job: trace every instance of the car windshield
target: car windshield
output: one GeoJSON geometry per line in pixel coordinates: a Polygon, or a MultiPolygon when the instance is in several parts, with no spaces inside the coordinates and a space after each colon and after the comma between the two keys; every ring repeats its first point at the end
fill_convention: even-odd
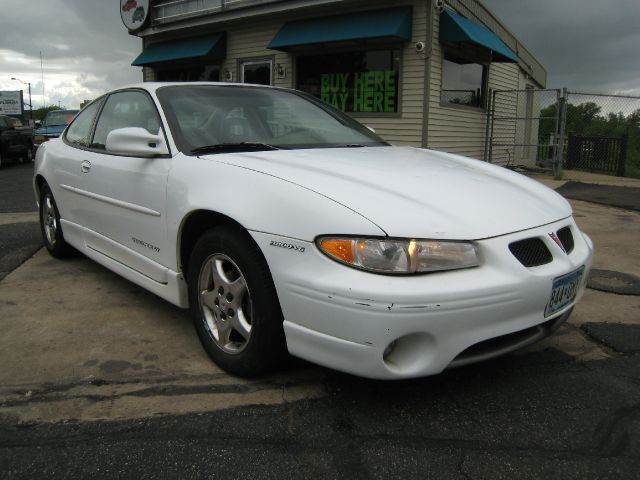
{"type": "Polygon", "coordinates": [[[44,121],[43,126],[49,126],[47,127],[58,126],[65,126],[69,124],[74,117],[78,112],[77,110],[72,110],[68,111],[64,110],[57,111],[53,111],[48,113],[44,121]]]}
{"type": "Polygon", "coordinates": [[[211,152],[216,153],[227,151],[345,147],[382,146],[387,144],[370,130],[346,115],[303,93],[269,88],[213,85],[177,85],[158,89],[158,96],[168,119],[173,136],[181,151],[194,154],[211,152]]]}

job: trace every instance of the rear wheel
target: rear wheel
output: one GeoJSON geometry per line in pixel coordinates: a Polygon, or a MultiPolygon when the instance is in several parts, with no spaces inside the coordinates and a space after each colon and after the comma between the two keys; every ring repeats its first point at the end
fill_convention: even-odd
{"type": "Polygon", "coordinates": [[[67,256],[74,251],[71,246],[67,244],[64,238],[60,222],[60,218],[56,202],[48,185],[44,185],[41,190],[40,201],[40,224],[43,240],[46,248],[53,257],[62,258],[67,256]]]}
{"type": "Polygon", "coordinates": [[[283,319],[274,285],[266,262],[259,249],[247,233],[238,228],[223,226],[208,231],[196,243],[189,262],[188,280],[191,311],[196,330],[204,348],[215,363],[228,372],[240,376],[250,377],[259,375],[275,367],[287,355],[282,324],[283,319]]]}

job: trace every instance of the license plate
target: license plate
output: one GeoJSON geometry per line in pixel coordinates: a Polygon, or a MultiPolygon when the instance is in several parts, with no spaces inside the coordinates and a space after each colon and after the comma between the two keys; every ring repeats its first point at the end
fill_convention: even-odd
{"type": "Polygon", "coordinates": [[[545,318],[564,308],[575,300],[585,269],[584,266],[577,270],[554,279],[553,281],[550,299],[545,310],[545,318]]]}

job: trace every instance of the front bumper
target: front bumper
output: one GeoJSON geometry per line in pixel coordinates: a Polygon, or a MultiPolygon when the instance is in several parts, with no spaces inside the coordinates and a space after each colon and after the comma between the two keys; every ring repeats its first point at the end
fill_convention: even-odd
{"type": "MultiPolygon", "coordinates": [[[[408,378],[436,374],[448,367],[463,364],[461,353],[487,340],[527,331],[544,323],[549,333],[564,319],[583,294],[593,254],[593,244],[578,228],[571,217],[553,224],[477,242],[481,257],[481,266],[471,269],[414,276],[386,276],[359,271],[339,264],[323,255],[314,244],[263,233],[251,232],[268,260],[285,319],[284,326],[288,348],[291,354],[334,369],[366,377],[383,379],[408,378]],[[550,297],[553,279],[584,266],[585,270],[575,301],[546,319],[543,313],[550,297]],[[552,263],[527,269],[509,252],[508,244],[529,237],[541,237],[553,255],[552,263]],[[547,235],[568,225],[572,228],[575,247],[569,255],[565,253],[547,235]],[[283,242],[304,247],[304,251],[279,247],[283,242]]],[[[478,360],[495,356],[489,353],[474,357],[478,360]]],[[[498,353],[509,351],[503,344],[498,353]]]]}

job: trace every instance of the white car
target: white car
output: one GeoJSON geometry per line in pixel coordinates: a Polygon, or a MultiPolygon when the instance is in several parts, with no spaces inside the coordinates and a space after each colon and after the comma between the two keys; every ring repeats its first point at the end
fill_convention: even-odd
{"type": "Polygon", "coordinates": [[[81,111],[59,139],[45,143],[37,152],[34,181],[45,245],[53,257],[65,256],[71,247],[179,307],[190,308],[199,338],[211,358],[226,371],[243,376],[259,375],[290,354],[331,368],[371,378],[390,379],[424,376],[510,352],[545,337],[566,320],[584,290],[593,254],[593,243],[576,227],[569,204],[555,192],[517,173],[469,158],[416,148],[390,146],[364,126],[304,93],[270,87],[209,83],[143,83],[106,94],[81,111]]]}

